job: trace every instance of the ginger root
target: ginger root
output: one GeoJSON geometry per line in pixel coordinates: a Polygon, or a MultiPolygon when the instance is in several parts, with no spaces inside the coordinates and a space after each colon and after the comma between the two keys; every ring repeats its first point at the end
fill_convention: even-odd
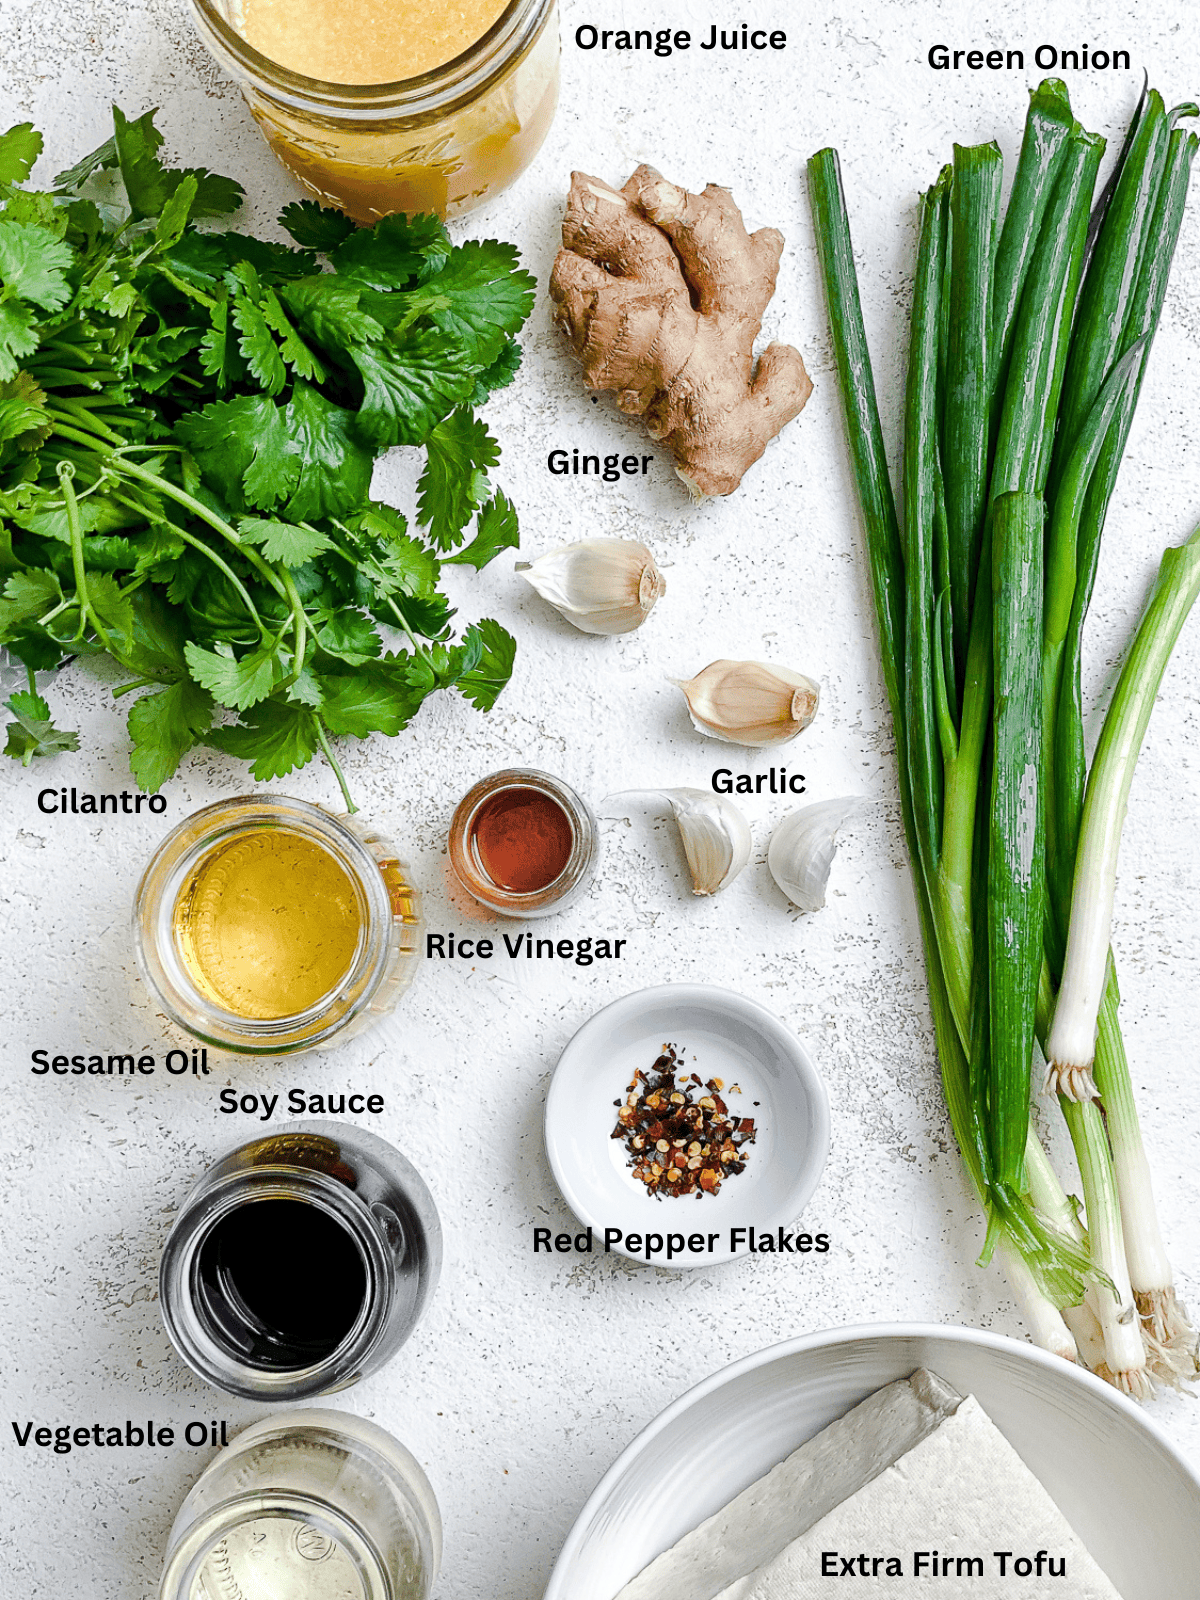
{"type": "Polygon", "coordinates": [[[784,239],[776,229],[764,228],[749,236],[729,190],[711,184],[698,196],[669,183],[654,169],[643,164],[619,192],[589,175],[574,172],[562,230],[563,243],[549,282],[556,320],[565,330],[592,390],[615,390],[620,410],[645,417],[650,436],[667,444],[678,474],[697,498],[730,494],[772,438],[802,410],[813,388],[797,349],[772,343],[755,362],[753,346],[774,290],[784,239]]]}

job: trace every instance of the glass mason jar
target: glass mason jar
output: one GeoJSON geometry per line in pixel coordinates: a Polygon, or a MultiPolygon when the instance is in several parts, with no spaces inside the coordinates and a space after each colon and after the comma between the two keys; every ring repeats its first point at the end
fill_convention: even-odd
{"type": "Polygon", "coordinates": [[[323,1409],[304,1409],[259,1422],[240,1433],[204,1470],[184,1500],[172,1527],[159,1600],[395,1600],[427,1600],[440,1565],[442,1534],[437,1502],[427,1478],[412,1454],[380,1426],[350,1415],[323,1409]]]}
{"type": "MultiPolygon", "coordinates": [[[[250,795],[209,805],[177,825],[161,843],[143,874],[134,903],[134,929],[140,971],[159,1005],[176,1024],[207,1044],[246,1054],[284,1054],[344,1042],[393,1009],[412,978],[419,955],[420,927],[418,897],[389,841],[352,818],[334,816],[305,801],[274,796],[250,795]],[[268,847],[274,838],[318,848],[319,858],[344,888],[347,918],[356,920],[356,932],[347,936],[345,967],[324,993],[303,995],[294,1010],[282,1004],[274,1015],[249,1015],[235,1007],[204,978],[204,911],[196,899],[216,886],[238,852],[268,847]]],[[[322,932],[313,918],[313,938],[322,932]]]]}
{"type": "Polygon", "coordinates": [[[280,1133],[240,1145],[209,1169],[189,1194],[167,1238],[159,1269],[160,1304],[167,1331],[177,1351],[195,1372],[222,1390],[245,1398],[288,1402],[344,1389],[388,1360],[414,1330],[436,1285],[442,1258],[441,1226],[434,1201],[420,1174],[394,1146],[359,1127],[336,1122],[289,1124],[280,1133]]]}
{"type": "Polygon", "coordinates": [[[527,920],[562,911],[581,896],[594,874],[599,856],[599,837],[595,816],[579,794],[559,778],[535,769],[504,769],[481,780],[461,800],[452,817],[448,843],[451,865],[460,883],[476,900],[504,916],[527,920]],[[565,834],[561,870],[546,884],[521,890],[499,880],[489,867],[486,850],[481,847],[480,823],[495,807],[527,795],[544,798],[561,818],[565,834]]]}
{"type": "Polygon", "coordinates": [[[340,209],[359,223],[371,224],[391,212],[462,215],[506,187],[529,166],[547,134],[557,105],[560,54],[557,0],[512,0],[484,35],[450,61],[416,78],[372,85],[343,85],[313,79],[273,62],[250,45],[238,30],[238,0],[189,0],[200,36],[218,62],[240,85],[247,104],[276,156],[319,203],[340,209]]]}

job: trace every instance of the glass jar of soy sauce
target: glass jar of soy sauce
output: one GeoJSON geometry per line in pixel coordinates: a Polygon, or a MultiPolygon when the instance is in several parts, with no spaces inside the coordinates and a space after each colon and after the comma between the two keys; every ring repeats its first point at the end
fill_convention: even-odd
{"type": "Polygon", "coordinates": [[[160,1303],[169,1337],[189,1367],[216,1387],[247,1399],[291,1401],[345,1389],[389,1359],[414,1330],[435,1287],[442,1255],[441,1226],[432,1196],[418,1172],[393,1146],[363,1129],[338,1123],[296,1123],[274,1135],[241,1145],[208,1170],[187,1198],[165,1244],[160,1269],[160,1303]]]}
{"type": "Polygon", "coordinates": [[[382,1428],[351,1415],[320,1409],[306,1409],[251,1425],[214,1459],[192,1487],[174,1521],[159,1600],[394,1600],[427,1600],[441,1560],[441,1526],[436,1500],[424,1472],[408,1450],[382,1428]]]}

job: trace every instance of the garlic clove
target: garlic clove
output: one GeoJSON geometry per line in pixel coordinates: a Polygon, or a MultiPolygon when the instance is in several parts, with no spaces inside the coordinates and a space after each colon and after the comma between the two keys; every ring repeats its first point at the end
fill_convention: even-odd
{"type": "Polygon", "coordinates": [[[768,851],[768,867],[779,888],[803,912],[813,912],[824,907],[826,890],[837,845],[837,833],[844,824],[863,812],[867,803],[855,797],[842,797],[804,806],[787,816],[775,829],[768,851]]]}
{"type": "Polygon", "coordinates": [[[732,743],[757,747],[788,741],[809,725],[816,714],[820,688],[813,680],[790,670],[759,662],[717,659],[691,680],[671,679],[684,693],[693,724],[699,732],[732,743]]]}
{"type": "Polygon", "coordinates": [[[519,564],[517,569],[538,592],[578,629],[587,633],[610,636],[632,631],[642,624],[659,598],[665,593],[665,581],[648,548],[639,541],[615,538],[593,538],[561,547],[528,564],[519,564]]]}
{"type": "Polygon", "coordinates": [[[693,894],[707,897],[726,887],[744,868],[749,858],[752,843],[750,829],[739,807],[724,797],[701,789],[678,788],[665,790],[633,791],[611,797],[603,803],[607,814],[623,814],[619,808],[631,801],[670,803],[678,826],[693,882],[693,894]]]}

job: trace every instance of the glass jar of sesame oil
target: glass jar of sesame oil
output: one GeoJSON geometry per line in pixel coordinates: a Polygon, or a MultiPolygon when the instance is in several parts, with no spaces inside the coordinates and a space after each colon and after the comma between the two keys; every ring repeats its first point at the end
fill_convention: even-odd
{"type": "Polygon", "coordinates": [[[420,921],[416,893],[391,843],[367,827],[303,801],[275,796],[250,795],[215,803],[186,818],[161,842],[138,887],[133,921],[141,972],[159,1004],[173,1021],[208,1044],[248,1054],[285,1054],[345,1041],[393,1008],[412,976],[419,953],[420,921]]]}
{"type": "Polygon", "coordinates": [[[216,59],[240,84],[247,103],[274,152],[313,197],[367,225],[392,212],[462,214],[507,186],[529,165],[548,132],[557,102],[559,65],[558,0],[306,0],[189,0],[200,35],[216,59]]]}

